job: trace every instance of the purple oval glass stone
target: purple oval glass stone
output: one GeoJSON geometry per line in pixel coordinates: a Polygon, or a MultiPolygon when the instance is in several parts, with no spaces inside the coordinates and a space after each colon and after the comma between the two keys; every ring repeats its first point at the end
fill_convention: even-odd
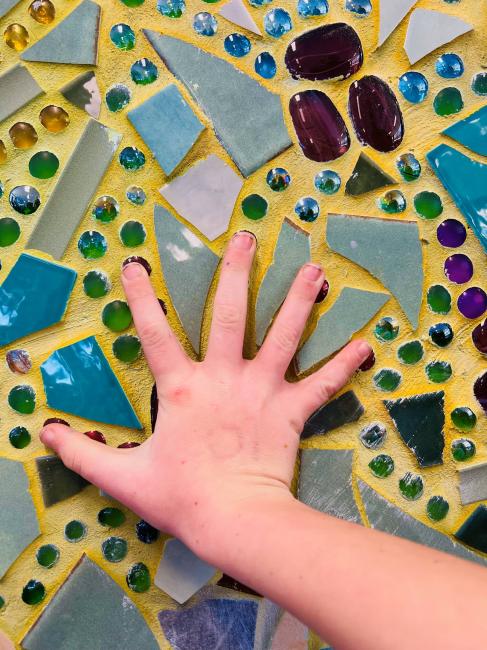
{"type": "Polygon", "coordinates": [[[392,151],[400,145],[404,136],[404,124],[399,104],[395,95],[388,85],[378,77],[370,75],[352,83],[349,90],[349,113],[357,136],[361,143],[369,146],[381,152],[387,152],[392,151]]]}
{"type": "Polygon", "coordinates": [[[453,254],[445,260],[444,269],[445,276],[452,282],[459,284],[469,282],[473,275],[473,265],[469,257],[463,254],[453,254]]]}
{"type": "Polygon", "coordinates": [[[289,109],[298,140],[305,156],[310,159],[317,162],[328,162],[338,158],[348,151],[350,144],[350,137],[345,122],[329,97],[324,93],[318,90],[306,90],[292,96],[289,105],[289,109]]]}
{"type": "Polygon", "coordinates": [[[455,219],[447,219],[440,224],[437,229],[437,236],[438,240],[442,246],[452,248],[459,248],[465,241],[467,236],[466,229],[462,223],[455,219]]]}
{"type": "Polygon", "coordinates": [[[474,344],[478,351],[483,354],[487,355],[487,319],[482,323],[477,325],[472,332],[472,339],[474,344]]]}
{"type": "Polygon", "coordinates": [[[463,316],[469,319],[474,319],[479,318],[484,314],[487,309],[487,295],[484,290],[478,287],[470,287],[459,296],[457,303],[458,309],[463,316]]]}
{"type": "Polygon", "coordinates": [[[158,399],[157,386],[155,383],[152,388],[150,399],[150,406],[151,428],[153,434],[156,424],[158,412],[158,406],[159,404],[158,399]]]}
{"type": "Polygon", "coordinates": [[[299,36],[289,44],[285,56],[285,64],[292,77],[296,79],[320,80],[345,79],[356,73],[361,67],[363,63],[363,51],[360,38],[353,28],[344,23],[335,23],[318,27],[299,36]]]}
{"type": "Polygon", "coordinates": [[[477,400],[484,411],[487,415],[487,371],[475,381],[474,386],[474,394],[477,400]]]}

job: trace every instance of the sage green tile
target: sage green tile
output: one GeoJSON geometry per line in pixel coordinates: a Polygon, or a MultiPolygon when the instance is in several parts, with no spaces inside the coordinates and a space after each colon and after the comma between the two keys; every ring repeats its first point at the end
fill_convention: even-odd
{"type": "Polygon", "coordinates": [[[41,487],[43,500],[45,507],[49,507],[59,502],[63,501],[80,492],[90,484],[85,479],[65,466],[59,457],[53,455],[36,458],[36,467],[41,487]]]}
{"type": "Polygon", "coordinates": [[[371,159],[365,154],[361,152],[351,176],[346,183],[345,192],[347,195],[356,196],[387,186],[397,184],[394,178],[385,172],[371,159]]]}
{"type": "Polygon", "coordinates": [[[9,12],[12,8],[18,4],[19,4],[20,0],[0,0],[0,18],[1,18],[9,12]]]}
{"type": "Polygon", "coordinates": [[[44,93],[44,91],[37,82],[26,67],[21,64],[16,64],[0,76],[0,121],[2,121],[14,113],[22,107],[40,95],[44,93]]]}

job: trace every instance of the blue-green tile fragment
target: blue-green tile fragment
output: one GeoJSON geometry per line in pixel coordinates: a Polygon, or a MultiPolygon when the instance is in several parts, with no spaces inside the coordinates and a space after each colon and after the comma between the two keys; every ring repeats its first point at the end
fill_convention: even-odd
{"type": "Polygon", "coordinates": [[[0,77],[0,121],[2,121],[44,92],[27,68],[21,64],[17,64],[3,73],[0,77]]]}
{"type": "Polygon", "coordinates": [[[487,104],[471,115],[447,128],[443,133],[472,151],[483,156],[487,156],[487,104]]]}

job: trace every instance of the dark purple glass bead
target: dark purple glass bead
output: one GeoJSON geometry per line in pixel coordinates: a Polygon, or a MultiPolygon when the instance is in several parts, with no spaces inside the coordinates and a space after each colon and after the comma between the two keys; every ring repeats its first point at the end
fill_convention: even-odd
{"type": "Polygon", "coordinates": [[[469,257],[460,253],[452,255],[445,260],[444,269],[445,276],[452,282],[459,284],[469,282],[473,275],[473,265],[469,257]]]}
{"type": "Polygon", "coordinates": [[[474,386],[474,394],[477,400],[484,411],[487,415],[487,371],[475,381],[474,386]]]}
{"type": "Polygon", "coordinates": [[[91,430],[83,433],[92,440],[103,444],[107,444],[104,435],[99,431],[95,430],[91,430]]]}
{"type": "Polygon", "coordinates": [[[487,319],[482,323],[477,325],[472,332],[472,339],[474,344],[478,351],[483,354],[487,355],[487,319]]]}
{"type": "Polygon", "coordinates": [[[118,448],[123,449],[129,449],[134,448],[140,446],[141,443],[135,442],[125,442],[119,445],[118,444],[118,448]]]}
{"type": "Polygon", "coordinates": [[[44,421],[43,426],[46,426],[50,424],[61,424],[66,426],[70,426],[68,422],[63,419],[55,417],[51,417],[53,418],[49,418],[44,421]]]}
{"type": "Polygon", "coordinates": [[[452,248],[458,248],[465,242],[467,235],[465,226],[459,221],[455,219],[446,219],[437,227],[437,236],[438,240],[442,246],[452,248]]]}
{"type": "Polygon", "coordinates": [[[328,162],[338,158],[348,151],[350,144],[350,137],[345,122],[333,103],[326,94],[318,90],[306,90],[291,97],[289,105],[290,112],[298,140],[305,156],[310,159],[317,162],[328,162]]]}
{"type": "Polygon", "coordinates": [[[150,276],[152,272],[152,268],[148,261],[144,258],[139,256],[134,255],[127,258],[123,261],[122,266],[122,271],[129,263],[137,263],[144,267],[148,275],[150,276]]]}
{"type": "Polygon", "coordinates": [[[329,290],[329,282],[325,279],[322,286],[319,291],[317,296],[315,300],[315,303],[321,303],[327,297],[329,290]]]}
{"type": "Polygon", "coordinates": [[[318,27],[299,36],[289,44],[285,56],[285,63],[292,77],[296,79],[319,80],[345,79],[356,73],[361,67],[363,63],[363,49],[359,37],[353,28],[344,23],[335,23],[318,27]]]}
{"type": "Polygon", "coordinates": [[[372,350],[369,355],[359,367],[359,369],[363,372],[370,370],[375,365],[376,361],[375,354],[373,350],[372,350]]]}
{"type": "Polygon", "coordinates": [[[401,111],[395,95],[388,85],[378,77],[370,75],[352,83],[349,90],[349,113],[357,136],[361,143],[382,152],[388,152],[397,148],[402,142],[404,135],[404,125],[401,111]]]}
{"type": "Polygon", "coordinates": [[[154,432],[156,424],[158,412],[158,400],[157,387],[154,383],[151,393],[150,400],[150,406],[151,428],[152,432],[154,432]]]}
{"type": "Polygon", "coordinates": [[[463,316],[469,319],[481,318],[487,309],[487,295],[484,290],[478,287],[470,287],[458,297],[457,305],[460,312],[463,316]]]}

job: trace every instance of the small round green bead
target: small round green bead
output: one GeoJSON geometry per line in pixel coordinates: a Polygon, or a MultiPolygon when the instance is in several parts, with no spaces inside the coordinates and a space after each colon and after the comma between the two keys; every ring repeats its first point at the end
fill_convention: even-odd
{"type": "Polygon", "coordinates": [[[53,567],[58,562],[60,555],[60,551],[55,545],[51,544],[47,544],[42,546],[37,550],[36,555],[37,562],[43,567],[48,569],[53,567]]]}
{"type": "Polygon", "coordinates": [[[402,495],[405,499],[410,500],[416,500],[422,496],[424,487],[422,478],[418,475],[408,472],[400,479],[399,484],[399,488],[402,495]]]}
{"type": "Polygon", "coordinates": [[[393,472],[394,468],[394,462],[392,458],[388,455],[384,454],[380,454],[371,460],[369,464],[369,468],[374,475],[379,478],[386,478],[393,472]]]}
{"type": "Polygon", "coordinates": [[[474,442],[465,438],[453,440],[452,444],[451,449],[454,460],[461,462],[467,461],[475,455],[476,451],[476,447],[474,442]]]}
{"type": "Polygon", "coordinates": [[[439,496],[434,496],[429,499],[427,506],[427,514],[430,520],[437,522],[445,518],[448,513],[449,509],[449,504],[443,497],[439,496]]]}
{"type": "Polygon", "coordinates": [[[439,91],[434,100],[433,104],[435,112],[440,116],[446,117],[460,112],[464,106],[464,102],[460,90],[454,87],[448,87],[439,91]]]}
{"type": "Polygon", "coordinates": [[[124,5],[128,7],[133,8],[141,6],[144,2],[146,0],[121,0],[121,1],[124,5]]]}
{"type": "Polygon", "coordinates": [[[484,96],[487,95],[487,72],[479,72],[473,77],[471,87],[474,92],[475,93],[480,96],[484,96]]]}
{"type": "Polygon", "coordinates": [[[49,179],[55,175],[59,168],[59,160],[56,155],[48,151],[41,151],[33,155],[29,162],[29,171],[32,176],[39,179],[49,179]]]}
{"type": "Polygon", "coordinates": [[[457,407],[451,412],[450,416],[453,424],[458,430],[465,432],[471,431],[475,426],[477,422],[477,417],[475,413],[468,407],[457,407]]]}
{"type": "Polygon", "coordinates": [[[407,365],[413,365],[419,362],[423,358],[424,354],[424,350],[423,346],[419,340],[415,340],[404,343],[400,346],[397,351],[397,355],[400,362],[407,365]]]}
{"type": "Polygon", "coordinates": [[[374,331],[375,336],[379,341],[384,342],[390,342],[396,339],[399,333],[399,326],[398,322],[394,319],[390,317],[385,317],[380,319],[376,325],[374,331]]]}
{"type": "Polygon", "coordinates": [[[78,542],[85,537],[87,533],[87,529],[85,524],[78,520],[73,520],[67,523],[64,530],[64,534],[67,541],[75,543],[78,542]]]}
{"type": "Polygon", "coordinates": [[[132,315],[129,307],[126,302],[119,300],[115,300],[105,305],[102,312],[102,321],[106,327],[115,332],[120,332],[127,329],[132,324],[132,315]]]}
{"type": "Polygon", "coordinates": [[[46,593],[44,585],[39,581],[32,579],[25,585],[22,591],[22,598],[23,602],[29,605],[36,605],[43,601],[46,593]]]}
{"type": "Polygon", "coordinates": [[[251,194],[244,198],[241,204],[242,211],[244,215],[248,218],[252,220],[258,220],[262,218],[267,214],[268,204],[266,200],[261,196],[257,194],[251,194]]]}
{"type": "Polygon", "coordinates": [[[21,414],[30,414],[34,412],[36,403],[36,395],[34,389],[28,385],[18,385],[11,389],[8,396],[8,402],[11,408],[21,414]]]}
{"type": "Polygon", "coordinates": [[[120,208],[119,204],[115,198],[107,195],[104,195],[97,198],[92,209],[92,215],[94,219],[103,223],[108,223],[114,220],[120,214],[120,208]]]}
{"type": "Polygon", "coordinates": [[[122,561],[126,557],[128,549],[127,541],[119,537],[113,536],[103,541],[101,548],[102,548],[102,553],[105,559],[110,562],[115,563],[122,561]]]}
{"type": "Polygon", "coordinates": [[[85,231],[80,237],[78,241],[78,248],[82,256],[86,259],[97,259],[104,256],[108,247],[105,237],[100,233],[96,231],[85,231]]]}
{"type": "Polygon", "coordinates": [[[386,368],[380,370],[374,375],[373,380],[376,387],[380,390],[387,392],[391,392],[396,390],[401,383],[402,377],[400,373],[395,370],[386,368]]]}
{"type": "Polygon", "coordinates": [[[115,507],[106,507],[99,511],[98,516],[98,522],[105,527],[109,527],[113,528],[121,526],[125,522],[126,518],[125,514],[119,509],[115,507]]]}
{"type": "Polygon", "coordinates": [[[115,357],[121,361],[128,363],[135,361],[140,357],[141,349],[141,343],[138,337],[131,335],[120,335],[114,342],[112,347],[115,357]]]}
{"type": "Polygon", "coordinates": [[[22,449],[26,447],[30,444],[31,440],[31,436],[29,432],[26,428],[21,426],[17,426],[9,432],[9,440],[12,446],[17,449],[22,449]]]}
{"type": "Polygon", "coordinates": [[[0,247],[7,247],[11,245],[17,241],[20,235],[20,227],[18,223],[15,219],[9,217],[0,218],[0,247]]]}
{"type": "Polygon", "coordinates": [[[91,298],[99,298],[107,295],[111,287],[109,279],[107,275],[100,271],[92,270],[87,273],[83,279],[83,286],[85,294],[91,298]]]}
{"type": "Polygon", "coordinates": [[[436,361],[430,363],[426,365],[425,370],[427,376],[430,381],[434,383],[443,383],[447,381],[451,378],[452,374],[452,368],[449,362],[441,361],[436,361]]]}
{"type": "Polygon", "coordinates": [[[123,84],[115,84],[108,89],[105,95],[105,101],[108,108],[111,112],[118,112],[124,109],[131,101],[131,93],[128,87],[123,84]]]}
{"type": "Polygon", "coordinates": [[[126,576],[126,580],[127,584],[132,591],[140,593],[147,591],[150,587],[151,581],[148,567],[144,563],[140,562],[133,565],[129,570],[126,576]]]}
{"type": "Polygon", "coordinates": [[[449,292],[443,285],[433,285],[428,289],[427,296],[427,302],[429,307],[432,312],[444,315],[450,313],[452,300],[449,292]]]}
{"type": "Polygon", "coordinates": [[[146,236],[146,231],[143,224],[138,221],[132,220],[124,223],[120,230],[120,239],[123,244],[128,247],[136,247],[144,243],[146,236]]]}
{"type": "Polygon", "coordinates": [[[383,195],[378,201],[378,207],[384,212],[388,214],[398,214],[403,212],[406,210],[407,204],[406,200],[402,192],[398,190],[390,190],[383,195]]]}
{"type": "Polygon", "coordinates": [[[436,219],[443,211],[443,205],[440,196],[434,192],[424,191],[415,195],[414,200],[414,205],[416,213],[421,217],[427,220],[436,219]]]}

